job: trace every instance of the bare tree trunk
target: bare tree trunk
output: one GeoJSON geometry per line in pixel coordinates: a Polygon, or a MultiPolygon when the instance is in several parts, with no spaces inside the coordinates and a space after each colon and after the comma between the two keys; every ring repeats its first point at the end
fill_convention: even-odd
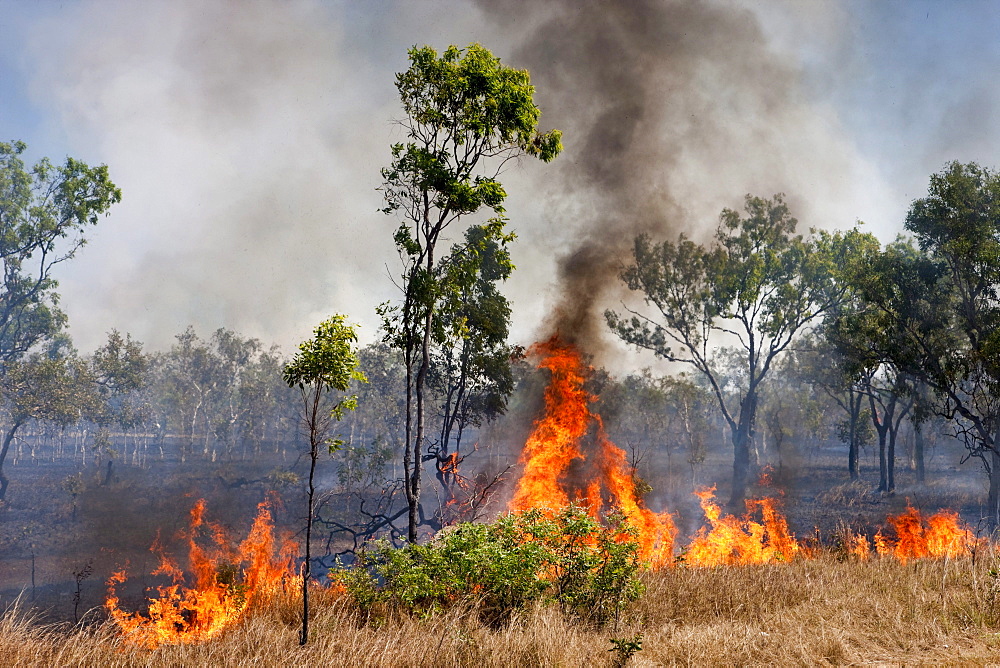
{"type": "Polygon", "coordinates": [[[860,393],[850,390],[849,399],[849,445],[848,462],[849,476],[851,480],[856,480],[859,476],[859,449],[860,451],[858,424],[860,418],[862,397],[860,393]]]}
{"type": "Polygon", "coordinates": [[[922,424],[918,421],[913,421],[914,437],[914,448],[913,455],[915,467],[917,483],[923,485],[926,481],[924,454],[925,448],[925,444],[922,424]]]}
{"type": "Polygon", "coordinates": [[[424,388],[430,363],[430,353],[431,331],[433,323],[433,311],[429,309],[425,319],[421,351],[421,362],[417,373],[415,385],[416,405],[416,428],[413,444],[413,469],[411,475],[411,492],[408,513],[408,542],[414,545],[417,541],[417,528],[419,521],[418,513],[421,489],[422,453],[422,445],[424,441],[425,423],[424,388]]]}
{"type": "Polygon", "coordinates": [[[309,598],[309,582],[311,575],[311,531],[313,522],[315,487],[314,483],[315,471],[319,453],[319,446],[323,436],[319,414],[323,389],[322,383],[315,382],[313,390],[313,396],[306,399],[309,413],[310,449],[310,466],[307,490],[307,507],[305,549],[305,559],[302,571],[302,587],[303,605],[301,634],[299,644],[304,646],[308,640],[309,598]]]}
{"type": "Polygon", "coordinates": [[[11,427],[6,434],[3,441],[2,448],[0,448],[0,502],[4,501],[9,482],[3,470],[3,466],[9,451],[10,445],[14,438],[17,431],[22,424],[22,421],[16,421],[11,427]]]}
{"type": "Polygon", "coordinates": [[[751,389],[742,403],[737,428],[733,435],[732,440],[734,447],[734,458],[732,491],[729,503],[730,512],[742,513],[745,509],[746,490],[750,480],[751,470],[751,448],[754,432],[753,428],[757,405],[757,395],[755,390],[751,389]]]}
{"type": "Polygon", "coordinates": [[[880,476],[879,491],[884,492],[889,492],[889,478],[886,449],[887,433],[887,429],[877,429],[879,440],[879,458],[880,476]]]}
{"type": "Polygon", "coordinates": [[[995,528],[1000,526],[1000,453],[997,449],[997,444],[1000,439],[1000,426],[994,434],[993,442],[989,444],[990,448],[989,485],[988,505],[985,518],[991,527],[995,528]]]}

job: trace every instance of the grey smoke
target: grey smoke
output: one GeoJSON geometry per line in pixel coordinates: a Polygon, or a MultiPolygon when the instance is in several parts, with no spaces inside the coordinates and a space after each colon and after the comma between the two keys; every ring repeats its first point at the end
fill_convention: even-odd
{"type": "Polygon", "coordinates": [[[527,35],[511,55],[516,65],[530,70],[545,124],[563,129],[566,151],[553,165],[547,192],[552,214],[574,230],[572,238],[558,252],[558,297],[547,326],[595,353],[611,354],[602,312],[626,296],[617,275],[622,264],[629,260],[632,238],[645,231],[657,239],[674,238],[681,232],[702,241],[713,230],[722,206],[739,207],[746,192],[767,196],[785,190],[805,228],[817,224],[849,226],[854,220],[808,220],[818,209],[806,196],[829,184],[851,176],[850,151],[804,98],[798,71],[776,54],[755,13],[739,4],[656,0],[583,1],[575,0],[541,3],[483,1],[480,6],[505,30],[516,30],[527,35]],[[819,172],[827,185],[813,182],[819,172]]]}
{"type": "MultiPolygon", "coordinates": [[[[613,346],[599,316],[622,296],[616,275],[636,231],[706,238],[723,206],[739,206],[745,193],[786,192],[803,226],[846,226],[880,208],[885,189],[873,167],[849,140],[831,109],[814,103],[794,63],[802,38],[780,40],[782,28],[818,9],[772,10],[764,30],[757,5],[728,2],[468,2],[412,3],[171,1],[140,3],[91,0],[70,5],[23,31],[26,70],[36,105],[52,112],[68,154],[108,164],[125,200],[97,229],[79,258],[61,268],[62,293],[80,349],[93,349],[110,327],[131,332],[154,348],[162,348],[191,322],[205,335],[222,325],[290,348],[330,312],[344,312],[363,324],[363,341],[376,337],[375,304],[398,296],[386,273],[398,267],[390,236],[395,222],[377,213],[379,170],[388,160],[388,144],[402,138],[390,121],[399,114],[392,74],[405,67],[408,46],[484,43],[511,65],[531,69],[544,125],[563,129],[567,151],[551,166],[530,161],[504,175],[512,224],[520,236],[513,249],[517,271],[507,287],[514,306],[513,333],[525,345],[561,326],[597,352],[635,368],[636,358],[613,346]]],[[[837,20],[829,20],[827,41],[836,42],[837,20]]]]}

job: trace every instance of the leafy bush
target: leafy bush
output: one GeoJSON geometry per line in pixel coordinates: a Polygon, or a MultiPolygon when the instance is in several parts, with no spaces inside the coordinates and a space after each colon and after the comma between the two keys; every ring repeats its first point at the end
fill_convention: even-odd
{"type": "Polygon", "coordinates": [[[640,595],[643,589],[637,577],[640,564],[633,529],[620,517],[610,517],[605,525],[588,515],[584,508],[571,506],[558,511],[532,510],[500,517],[492,524],[466,523],[447,528],[426,544],[395,548],[385,541],[375,541],[361,554],[353,568],[335,568],[332,574],[363,609],[378,603],[394,604],[412,612],[431,612],[459,602],[476,601],[485,619],[499,622],[534,601],[555,601],[566,611],[600,622],[617,616],[626,604],[640,595]]]}

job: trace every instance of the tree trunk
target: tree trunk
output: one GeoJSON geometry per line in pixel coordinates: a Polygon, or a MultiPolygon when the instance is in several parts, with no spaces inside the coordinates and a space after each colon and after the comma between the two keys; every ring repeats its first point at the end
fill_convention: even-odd
{"type": "Polygon", "coordinates": [[[917,484],[925,484],[925,470],[924,453],[925,445],[922,424],[918,421],[913,421],[914,437],[914,448],[913,455],[915,467],[917,484]]]}
{"type": "Polygon", "coordinates": [[[757,396],[755,390],[750,390],[741,405],[739,420],[736,430],[731,437],[734,447],[734,455],[732,493],[728,504],[731,512],[736,513],[741,513],[745,511],[746,490],[751,476],[751,449],[754,432],[753,428],[757,404],[757,396]]]}
{"type": "Polygon", "coordinates": [[[994,528],[1000,526],[1000,455],[996,448],[996,438],[994,438],[994,443],[990,453],[989,490],[988,504],[985,514],[985,518],[990,526],[994,528]]]}
{"type": "Polygon", "coordinates": [[[849,396],[849,445],[848,462],[849,476],[851,480],[856,480],[859,476],[859,438],[858,423],[860,418],[862,397],[860,393],[855,392],[851,390],[849,396]]]}
{"type": "Polygon", "coordinates": [[[9,482],[3,470],[3,465],[9,451],[10,445],[14,438],[17,431],[22,424],[22,421],[17,421],[10,428],[4,438],[2,446],[0,449],[0,502],[4,501],[9,482]]]}
{"type": "Polygon", "coordinates": [[[309,596],[309,582],[311,575],[311,530],[313,522],[315,489],[314,480],[319,451],[319,446],[323,436],[319,421],[323,385],[317,381],[314,385],[309,417],[310,445],[310,465],[307,492],[307,514],[306,518],[305,555],[302,572],[302,587],[303,605],[301,634],[299,644],[304,646],[308,640],[309,596]]]}
{"type": "Polygon", "coordinates": [[[896,438],[897,434],[896,430],[890,429],[888,434],[887,469],[887,479],[886,492],[890,494],[894,494],[895,486],[894,476],[895,464],[895,454],[896,438]]]}
{"type": "Polygon", "coordinates": [[[887,430],[883,429],[877,429],[879,440],[879,453],[880,481],[878,490],[881,492],[889,492],[888,472],[886,446],[887,436],[887,430]]]}
{"type": "Polygon", "coordinates": [[[412,445],[412,469],[408,483],[410,487],[410,493],[408,497],[408,542],[414,545],[417,541],[417,527],[419,523],[419,506],[421,489],[422,453],[422,445],[424,440],[425,424],[424,387],[430,363],[431,328],[433,324],[433,312],[429,310],[425,319],[421,350],[421,361],[416,375],[414,391],[416,399],[416,428],[412,445]]]}

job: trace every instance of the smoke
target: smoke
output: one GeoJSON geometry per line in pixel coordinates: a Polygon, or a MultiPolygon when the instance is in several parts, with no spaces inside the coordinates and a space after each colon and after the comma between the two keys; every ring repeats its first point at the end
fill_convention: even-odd
{"type": "Polygon", "coordinates": [[[600,313],[627,297],[617,277],[636,233],[646,231],[658,239],[683,233],[705,241],[723,207],[741,207],[743,195],[784,192],[803,226],[843,227],[886,207],[881,180],[800,70],[803,45],[821,33],[821,53],[834,53],[841,43],[837,3],[768,5],[767,11],[735,2],[619,1],[384,3],[318,2],[118,2],[87,0],[36,20],[24,32],[24,66],[35,106],[48,112],[61,152],[108,165],[125,198],[91,234],[92,244],[60,270],[61,290],[79,348],[92,350],[111,327],[132,333],[152,348],[164,347],[191,322],[203,333],[224,326],[290,347],[330,312],[344,312],[363,324],[363,340],[376,337],[375,304],[399,297],[389,277],[398,265],[391,238],[394,221],[378,214],[380,171],[400,134],[390,121],[400,113],[393,82],[410,46],[483,43],[512,65],[531,70],[544,126],[563,129],[566,152],[551,165],[529,164],[504,176],[513,226],[521,238],[512,250],[518,269],[506,288],[514,305],[512,332],[520,344],[546,338],[556,328],[607,362],[635,365],[635,357],[613,345],[600,313]]]}
{"type": "MultiPolygon", "coordinates": [[[[316,323],[336,311],[362,322],[366,341],[376,336],[374,305],[397,296],[388,275],[397,265],[391,232],[396,224],[378,212],[380,169],[389,159],[389,144],[400,139],[391,121],[399,113],[392,73],[404,69],[412,36],[392,27],[391,6],[367,9],[310,0],[240,2],[181,0],[166,2],[83,2],[32,25],[31,91],[39,106],[52,112],[67,140],[58,150],[94,162],[104,162],[123,191],[123,202],[89,234],[92,244],[61,269],[63,295],[78,346],[89,350],[112,327],[131,332],[150,347],[165,347],[191,322],[203,333],[222,326],[289,346],[305,338],[316,323]]],[[[398,18],[404,22],[411,10],[400,7],[398,18]]],[[[438,9],[422,18],[433,22],[438,9]]],[[[462,20],[452,24],[460,35],[462,20]]]]}
{"type": "MultiPolygon", "coordinates": [[[[861,212],[844,210],[843,197],[850,189],[854,204],[869,202],[852,183],[869,171],[828,111],[807,101],[800,72],[779,54],[755,13],[737,3],[648,0],[592,1],[566,0],[546,3],[490,2],[480,3],[502,32],[518,30],[527,35],[511,55],[514,65],[530,70],[545,126],[563,129],[566,150],[545,175],[547,214],[571,229],[559,251],[557,296],[541,336],[556,330],[605,361],[614,354],[602,312],[628,298],[618,276],[637,233],[649,233],[657,240],[683,233],[700,241],[707,240],[723,207],[739,208],[746,193],[765,196],[786,191],[795,213],[809,225],[848,227],[861,212]]],[[[787,27],[788,16],[776,16],[774,25],[787,27]]]]}

